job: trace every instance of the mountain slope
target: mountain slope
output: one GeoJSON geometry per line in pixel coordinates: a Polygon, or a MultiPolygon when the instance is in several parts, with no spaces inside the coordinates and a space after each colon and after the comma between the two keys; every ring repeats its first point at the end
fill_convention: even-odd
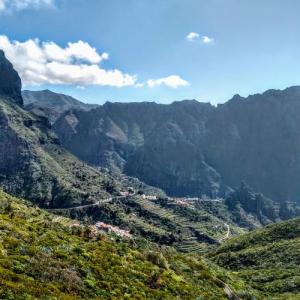
{"type": "MultiPolygon", "coordinates": [[[[160,244],[173,245],[180,249],[182,240],[193,240],[192,247],[186,250],[200,250],[208,244],[218,243],[218,237],[226,231],[223,220],[215,217],[201,209],[186,215],[180,214],[180,206],[175,205],[176,211],[171,207],[166,209],[164,203],[160,204],[144,199],[139,195],[128,197],[117,196],[121,190],[125,191],[129,189],[128,183],[124,183],[111,177],[108,173],[93,168],[80,161],[61,147],[56,137],[51,130],[46,119],[34,115],[26,111],[21,107],[7,100],[0,100],[0,185],[7,191],[15,195],[21,196],[55,212],[94,223],[100,221],[119,226],[123,229],[131,230],[137,236],[142,236],[160,244]],[[192,219],[202,221],[201,225],[192,219]]],[[[232,224],[233,233],[236,226],[232,224]]]]}
{"type": "Polygon", "coordinates": [[[271,90],[244,98],[237,95],[223,105],[219,105],[209,119],[206,125],[208,129],[206,139],[205,157],[220,173],[228,185],[236,186],[238,180],[247,182],[255,191],[259,192],[276,201],[300,201],[298,196],[300,192],[299,184],[300,174],[300,145],[298,135],[300,128],[300,87],[293,87],[283,90],[271,90]]]}
{"type": "Polygon", "coordinates": [[[60,147],[58,140],[51,130],[46,119],[42,119],[31,114],[25,111],[19,106],[12,103],[8,100],[0,99],[0,185],[6,190],[14,194],[20,195],[40,204],[42,206],[54,207],[73,206],[79,204],[92,202],[109,196],[108,187],[113,184],[117,188],[118,184],[111,178],[92,168],[81,162],[66,151],[60,147]]]}
{"type": "Polygon", "coordinates": [[[92,203],[110,197],[110,194],[117,193],[119,188],[120,184],[107,174],[87,166],[61,147],[56,136],[52,131],[46,118],[36,116],[24,110],[22,105],[21,84],[20,78],[12,66],[6,59],[2,51],[0,54],[0,66],[4,66],[1,71],[3,76],[0,81],[0,185],[7,191],[13,194],[22,196],[42,206],[49,207],[61,207],[92,203]]]}
{"type": "MultiPolygon", "coordinates": [[[[11,99],[8,93],[5,98],[0,98],[0,186],[7,192],[24,197],[42,207],[80,219],[94,223],[100,221],[119,226],[123,229],[131,230],[136,236],[142,236],[161,244],[170,245],[180,248],[184,239],[191,246],[182,250],[200,250],[208,244],[215,244],[226,229],[222,218],[217,218],[203,209],[188,208],[183,209],[176,203],[169,205],[167,198],[160,202],[144,199],[141,194],[145,193],[161,195],[161,197],[165,197],[163,192],[156,190],[141,183],[137,180],[119,175],[114,177],[103,169],[96,169],[87,165],[62,148],[47,119],[33,114],[25,110],[11,99]],[[126,193],[133,190],[133,195],[121,196],[121,192],[126,193]],[[183,210],[186,214],[181,213],[183,210]]],[[[233,234],[239,230],[235,224],[231,224],[233,234]]],[[[12,66],[8,64],[14,74],[12,66]]]]}
{"type": "Polygon", "coordinates": [[[11,101],[17,104],[22,105],[23,101],[21,93],[21,80],[18,74],[13,68],[12,64],[5,58],[5,56],[4,52],[0,49],[0,79],[1,77],[0,84],[0,97],[4,98],[9,97],[11,101]]]}
{"type": "Polygon", "coordinates": [[[65,112],[72,109],[79,110],[87,111],[97,107],[97,105],[86,104],[72,97],[63,94],[55,93],[49,90],[37,91],[32,91],[24,90],[22,93],[24,104],[25,109],[36,114],[37,115],[47,117],[52,124],[65,112]]]}
{"type": "Polygon", "coordinates": [[[298,183],[300,179],[300,145],[298,135],[300,128],[300,87],[293,87],[282,91],[274,90],[244,98],[237,95],[227,103],[214,107],[208,104],[191,101],[176,102],[169,105],[163,105],[152,103],[107,103],[89,112],[67,112],[58,119],[54,126],[55,131],[61,139],[64,147],[88,163],[112,168],[137,177],[149,184],[165,189],[170,195],[183,196],[200,196],[204,194],[212,197],[223,196],[228,193],[229,188],[236,188],[243,180],[257,192],[262,193],[271,199],[281,202],[288,201],[299,202],[300,187],[298,183]]]}
{"type": "Polygon", "coordinates": [[[159,248],[153,244],[148,244],[143,240],[138,241],[117,239],[114,235],[106,236],[98,231],[93,227],[85,227],[78,223],[46,213],[36,207],[28,206],[26,202],[12,197],[4,193],[0,192],[0,292],[0,299],[130,299],[228,299],[228,295],[233,295],[241,290],[253,293],[244,283],[234,276],[227,276],[225,272],[211,263],[207,264],[202,258],[181,254],[169,248],[159,248]]]}
{"type": "Polygon", "coordinates": [[[223,182],[219,173],[205,161],[202,152],[199,138],[203,135],[206,116],[212,108],[209,104],[200,104],[196,102],[176,103],[169,105],[160,105],[153,103],[132,103],[128,104],[116,103],[107,103],[89,112],[77,111],[68,112],[55,123],[54,128],[65,147],[77,156],[93,165],[100,165],[124,172],[131,176],[137,177],[148,184],[162,188],[169,194],[182,196],[206,194],[213,197],[217,194],[224,195],[229,189],[223,182]]]}
{"type": "Polygon", "coordinates": [[[276,224],[271,225],[247,234],[232,239],[220,246],[212,256],[215,262],[236,274],[251,284],[253,288],[260,290],[264,293],[266,299],[300,299],[300,272],[299,268],[300,260],[300,219],[298,218],[276,224]]]}

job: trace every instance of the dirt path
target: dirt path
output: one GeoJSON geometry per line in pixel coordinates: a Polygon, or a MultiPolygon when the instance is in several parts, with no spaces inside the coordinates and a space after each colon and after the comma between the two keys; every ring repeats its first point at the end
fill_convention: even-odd
{"type": "Polygon", "coordinates": [[[219,240],[220,243],[224,241],[229,238],[230,234],[230,226],[226,223],[223,224],[226,226],[227,230],[226,234],[221,238],[219,240]]]}

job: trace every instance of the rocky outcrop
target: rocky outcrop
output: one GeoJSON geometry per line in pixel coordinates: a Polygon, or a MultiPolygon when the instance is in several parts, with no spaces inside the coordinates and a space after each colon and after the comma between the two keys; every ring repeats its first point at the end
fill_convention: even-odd
{"type": "Polygon", "coordinates": [[[23,105],[23,101],[21,93],[21,80],[18,74],[14,69],[12,64],[6,59],[4,52],[0,49],[0,97],[8,98],[15,103],[19,105],[23,105]]]}
{"type": "MultiPolygon", "coordinates": [[[[225,203],[227,206],[233,217],[232,218],[234,222],[240,226],[248,228],[255,227],[255,225],[258,227],[266,224],[275,222],[280,220],[279,205],[273,201],[267,198],[263,195],[254,192],[246,183],[242,182],[239,188],[233,192],[225,198],[225,203]]],[[[289,217],[292,217],[292,213],[289,217]]]]}

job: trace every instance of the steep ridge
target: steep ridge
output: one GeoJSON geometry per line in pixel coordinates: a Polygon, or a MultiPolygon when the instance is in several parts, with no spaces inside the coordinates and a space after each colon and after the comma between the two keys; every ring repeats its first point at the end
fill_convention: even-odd
{"type": "Polygon", "coordinates": [[[3,76],[0,81],[0,89],[1,93],[0,100],[0,185],[7,191],[13,194],[20,195],[45,207],[59,207],[72,206],[84,203],[91,203],[98,200],[107,198],[112,193],[118,193],[119,183],[115,181],[109,176],[86,165],[61,147],[57,138],[51,129],[47,119],[33,115],[22,108],[22,101],[20,79],[10,63],[6,59],[2,51],[0,57],[0,65],[6,67],[1,71],[3,76]]]}
{"type": "Polygon", "coordinates": [[[5,56],[4,52],[0,49],[0,79],[1,77],[0,84],[0,97],[5,98],[9,97],[11,101],[19,105],[23,105],[23,101],[21,93],[21,80],[17,73],[13,68],[12,64],[5,58],[5,56]]]}
{"type": "Polygon", "coordinates": [[[47,117],[52,124],[65,112],[72,109],[87,111],[97,107],[97,105],[86,104],[72,97],[63,94],[55,93],[49,90],[38,91],[34,91],[24,90],[22,93],[24,104],[25,109],[36,114],[37,115],[47,117]]]}
{"type": "Polygon", "coordinates": [[[130,175],[138,177],[145,182],[166,190],[168,194],[179,196],[197,196],[206,195],[211,197],[227,195],[230,189],[238,186],[243,180],[255,190],[278,202],[290,201],[299,202],[300,164],[299,160],[300,146],[298,135],[300,128],[300,87],[293,87],[282,91],[272,90],[245,98],[236,95],[227,103],[214,107],[209,104],[195,101],[185,101],[164,105],[153,103],[107,103],[89,112],[75,111],[67,112],[58,119],[54,126],[56,132],[63,142],[63,146],[82,159],[93,165],[98,165],[120,170],[130,175]]]}

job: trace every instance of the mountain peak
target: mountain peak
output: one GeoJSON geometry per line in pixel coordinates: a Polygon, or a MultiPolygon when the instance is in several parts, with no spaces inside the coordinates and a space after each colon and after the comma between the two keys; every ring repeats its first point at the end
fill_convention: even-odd
{"type": "Polygon", "coordinates": [[[18,74],[13,67],[13,66],[8,59],[7,59],[3,50],[0,50],[0,79],[1,77],[0,86],[0,98],[1,96],[7,98],[8,98],[18,105],[23,105],[23,99],[21,93],[21,80],[18,74]]]}

